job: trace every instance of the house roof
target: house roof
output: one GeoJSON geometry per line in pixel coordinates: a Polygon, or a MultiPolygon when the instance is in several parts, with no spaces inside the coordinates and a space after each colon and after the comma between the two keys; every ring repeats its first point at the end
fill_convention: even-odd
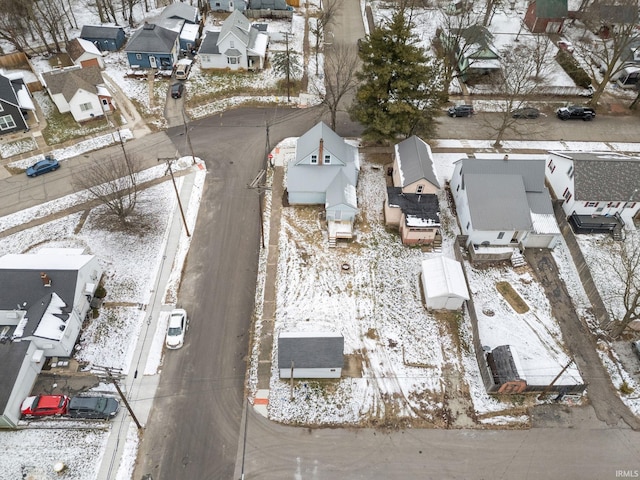
{"type": "Polygon", "coordinates": [[[220,52],[218,46],[218,40],[220,33],[219,31],[207,31],[204,36],[201,42],[198,53],[201,54],[219,54],[220,52]]]}
{"type": "Polygon", "coordinates": [[[199,29],[200,28],[198,24],[185,24],[182,29],[180,34],[180,38],[182,39],[195,41],[198,37],[199,29]]]}
{"type": "Polygon", "coordinates": [[[15,91],[11,81],[8,77],[0,74],[0,100],[19,108],[19,102],[15,91]]]}
{"type": "Polygon", "coordinates": [[[433,194],[421,194],[403,193],[401,187],[387,187],[387,196],[389,205],[399,207],[406,217],[406,225],[414,227],[421,227],[436,226],[440,225],[440,216],[439,201],[437,195],[433,194]]]}
{"type": "Polygon", "coordinates": [[[349,182],[349,180],[342,170],[341,170],[328,187],[326,191],[326,195],[325,210],[340,205],[344,205],[352,208],[352,209],[357,210],[357,195],[355,186],[349,182]]]}
{"type": "Polygon", "coordinates": [[[344,363],[344,339],[342,335],[332,332],[280,332],[278,339],[278,369],[291,368],[292,360],[295,368],[342,368],[344,363]]]}
{"type": "Polygon", "coordinates": [[[453,296],[467,300],[470,298],[461,264],[458,261],[442,256],[430,258],[422,261],[422,273],[423,285],[426,299],[441,297],[449,297],[453,296]]]}
{"type": "Polygon", "coordinates": [[[535,11],[536,17],[544,19],[559,18],[567,17],[568,13],[568,0],[535,0],[535,11]]]}
{"type": "Polygon", "coordinates": [[[594,15],[603,23],[618,25],[634,23],[638,21],[638,6],[634,3],[622,5],[617,5],[613,3],[608,4],[596,3],[591,6],[589,10],[594,15]]]}
{"type": "MultiPolygon", "coordinates": [[[[20,342],[2,341],[0,344],[0,364],[2,367],[0,370],[0,412],[4,412],[10,397],[13,392],[14,386],[20,373],[20,368],[30,347],[31,342],[25,341],[20,342]]],[[[13,335],[14,326],[7,333],[8,338],[13,335]]]]}
{"type": "Polygon", "coordinates": [[[234,10],[224,21],[221,28],[220,36],[220,40],[222,40],[228,35],[232,33],[247,47],[249,44],[249,34],[251,27],[249,20],[238,10],[234,10]]]}
{"type": "Polygon", "coordinates": [[[173,31],[151,23],[145,23],[142,27],[137,30],[133,35],[125,48],[125,52],[163,53],[171,53],[178,37],[179,32],[173,31]]]}
{"type": "Polygon", "coordinates": [[[327,192],[330,186],[338,174],[343,173],[350,184],[357,186],[359,167],[358,151],[356,147],[347,143],[324,123],[319,122],[296,141],[296,157],[289,161],[287,172],[287,189],[291,192],[327,192]],[[318,152],[322,140],[324,152],[330,154],[332,158],[331,164],[313,165],[303,163],[313,154],[318,152]]]}
{"type": "Polygon", "coordinates": [[[58,94],[62,94],[66,101],[69,102],[79,89],[94,93],[97,93],[97,86],[105,83],[98,66],[93,65],[82,68],[72,67],[74,68],[56,70],[43,73],[42,78],[52,95],[58,94]]]}
{"type": "Polygon", "coordinates": [[[638,179],[640,178],[640,157],[633,157],[618,153],[608,152],[550,152],[556,155],[573,160],[574,174],[574,195],[576,199],[594,201],[640,201],[640,192],[638,179]]]}
{"type": "Polygon", "coordinates": [[[395,152],[400,173],[402,188],[420,180],[424,179],[436,187],[440,188],[440,184],[436,175],[433,163],[432,153],[429,145],[421,139],[415,135],[395,145],[395,152]]]}
{"type": "Polygon", "coordinates": [[[82,28],[80,37],[83,38],[87,37],[92,38],[117,39],[121,30],[124,34],[124,31],[122,27],[111,26],[91,25],[84,25],[82,28]]]}
{"type": "Polygon", "coordinates": [[[96,46],[91,42],[87,40],[80,38],[76,38],[67,43],[66,50],[70,57],[74,62],[85,53],[89,53],[98,57],[102,56],[100,52],[96,46]]]}
{"type": "Polygon", "coordinates": [[[161,18],[176,18],[185,20],[191,23],[198,23],[198,12],[197,8],[181,2],[176,2],[171,4],[164,8],[160,15],[161,18]]]}
{"type": "Polygon", "coordinates": [[[500,385],[510,381],[521,380],[526,380],[516,351],[511,345],[502,345],[493,349],[488,356],[488,362],[491,367],[492,373],[497,384],[500,385]]]}
{"type": "Polygon", "coordinates": [[[280,10],[287,10],[288,6],[285,0],[251,0],[249,7],[251,9],[259,9],[280,10]]]}

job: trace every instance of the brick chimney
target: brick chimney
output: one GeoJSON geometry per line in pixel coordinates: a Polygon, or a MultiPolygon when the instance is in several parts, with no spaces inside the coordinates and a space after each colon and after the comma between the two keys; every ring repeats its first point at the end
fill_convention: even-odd
{"type": "Polygon", "coordinates": [[[41,280],[42,280],[44,288],[45,287],[51,287],[52,283],[52,281],[50,277],[44,272],[43,271],[40,275],[41,280]]]}
{"type": "Polygon", "coordinates": [[[323,140],[321,137],[319,144],[319,152],[318,157],[319,155],[318,164],[321,165],[323,164],[323,140]]]}

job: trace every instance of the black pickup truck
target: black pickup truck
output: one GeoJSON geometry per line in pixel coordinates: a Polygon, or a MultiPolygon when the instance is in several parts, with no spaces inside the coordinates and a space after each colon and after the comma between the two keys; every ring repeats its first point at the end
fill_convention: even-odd
{"type": "Polygon", "coordinates": [[[575,106],[570,106],[566,107],[562,107],[557,110],[557,117],[562,120],[577,119],[581,119],[585,121],[589,121],[595,118],[596,114],[595,110],[589,107],[575,106]]]}

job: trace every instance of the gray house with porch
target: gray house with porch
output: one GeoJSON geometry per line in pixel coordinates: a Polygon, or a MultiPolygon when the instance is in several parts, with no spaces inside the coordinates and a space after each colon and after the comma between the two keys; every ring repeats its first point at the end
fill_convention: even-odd
{"type": "Polygon", "coordinates": [[[152,23],[145,23],[142,27],[137,30],[131,38],[125,48],[127,59],[131,68],[140,68],[144,69],[151,68],[163,70],[171,70],[179,57],[180,50],[179,37],[180,31],[171,30],[152,23]]]}

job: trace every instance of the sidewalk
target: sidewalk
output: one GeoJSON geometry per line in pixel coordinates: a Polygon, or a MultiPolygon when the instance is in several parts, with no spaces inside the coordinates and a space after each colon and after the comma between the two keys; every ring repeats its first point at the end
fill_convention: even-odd
{"type": "MultiPolygon", "coordinates": [[[[159,382],[159,374],[151,375],[144,375],[146,365],[152,345],[160,312],[172,310],[173,306],[162,303],[166,286],[171,273],[180,240],[184,234],[184,230],[178,206],[176,204],[164,251],[163,260],[155,284],[154,295],[146,312],[147,318],[146,325],[140,333],[133,357],[134,361],[128,374],[121,382],[121,386],[139,423],[144,427],[148,420],[152,408],[156,390],[159,382]]],[[[104,454],[97,477],[98,480],[110,480],[115,479],[119,467],[123,460],[132,453],[127,450],[127,436],[134,421],[123,404],[120,413],[113,421],[104,454]]],[[[179,193],[183,205],[188,205],[192,193],[198,167],[191,167],[191,172],[182,177],[179,193]]]]}

